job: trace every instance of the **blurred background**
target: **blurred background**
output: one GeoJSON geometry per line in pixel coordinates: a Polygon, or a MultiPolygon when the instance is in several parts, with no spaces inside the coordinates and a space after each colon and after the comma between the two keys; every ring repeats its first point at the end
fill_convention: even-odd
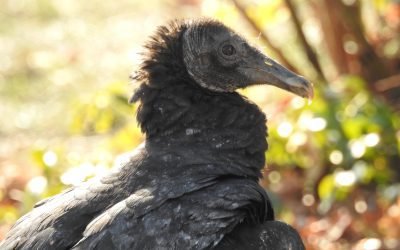
{"type": "Polygon", "coordinates": [[[242,92],[261,107],[268,117],[270,150],[266,153],[267,161],[263,183],[272,197],[279,219],[288,222],[299,230],[308,249],[400,249],[400,10],[400,1],[396,0],[184,0],[111,1],[29,0],[2,0],[0,16],[0,241],[17,218],[31,209],[35,202],[81,182],[110,168],[126,152],[131,150],[144,139],[135,121],[135,106],[128,105],[127,100],[135,85],[127,78],[140,62],[141,46],[157,27],[172,19],[206,16],[220,20],[242,34],[268,54],[287,67],[311,80],[317,90],[312,103],[270,86],[253,87],[242,92]]]}

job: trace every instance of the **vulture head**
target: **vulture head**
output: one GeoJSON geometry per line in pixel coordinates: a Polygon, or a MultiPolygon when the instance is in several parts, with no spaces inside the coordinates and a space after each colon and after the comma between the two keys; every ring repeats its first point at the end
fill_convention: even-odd
{"type": "MultiPolygon", "coordinates": [[[[313,98],[313,89],[311,83],[304,78],[292,72],[262,53],[256,48],[252,46],[242,37],[218,21],[204,19],[195,21],[174,21],[164,26],[159,27],[157,31],[145,45],[144,59],[139,69],[132,77],[139,84],[130,100],[131,103],[140,102],[137,114],[137,120],[148,137],[165,130],[170,130],[171,125],[175,122],[179,123],[181,116],[186,112],[191,102],[200,103],[201,97],[207,98],[211,96],[216,97],[241,96],[231,93],[238,89],[258,84],[269,84],[291,92],[302,97],[313,98]],[[176,103],[170,104],[164,103],[174,99],[176,103]]],[[[184,122],[185,127],[190,118],[184,122]]],[[[192,114],[200,111],[192,110],[192,114]]]]}
{"type": "Polygon", "coordinates": [[[224,25],[218,22],[207,20],[198,22],[189,23],[186,29],[181,36],[182,42],[182,51],[183,61],[187,71],[192,78],[202,87],[212,91],[223,92],[232,92],[238,89],[257,84],[269,84],[291,92],[305,98],[313,98],[313,89],[311,83],[304,78],[292,72],[262,53],[256,48],[250,45],[246,40],[224,25]]]}

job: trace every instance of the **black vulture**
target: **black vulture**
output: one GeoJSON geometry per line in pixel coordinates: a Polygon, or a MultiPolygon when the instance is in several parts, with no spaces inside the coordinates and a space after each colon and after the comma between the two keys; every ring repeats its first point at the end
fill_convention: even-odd
{"type": "Polygon", "coordinates": [[[305,249],[297,232],[287,224],[275,220],[272,205],[265,191],[258,183],[265,163],[266,139],[267,132],[265,116],[257,106],[235,91],[253,84],[270,84],[285,89],[303,97],[311,97],[313,93],[311,84],[302,77],[293,73],[266,56],[229,28],[217,21],[204,19],[197,21],[174,21],[160,28],[147,44],[143,62],[133,78],[140,84],[131,98],[131,102],[139,102],[137,120],[146,137],[145,142],[133,152],[129,160],[106,175],[94,179],[37,203],[32,211],[20,218],[0,245],[0,249],[205,249],[305,249]]]}

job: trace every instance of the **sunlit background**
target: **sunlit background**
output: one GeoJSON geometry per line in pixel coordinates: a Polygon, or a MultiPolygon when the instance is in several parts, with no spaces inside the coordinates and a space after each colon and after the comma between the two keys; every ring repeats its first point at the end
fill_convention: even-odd
{"type": "Polygon", "coordinates": [[[282,64],[312,80],[317,92],[312,103],[275,88],[267,86],[253,87],[242,92],[261,107],[269,119],[269,148],[263,183],[271,195],[279,218],[293,225],[300,233],[308,249],[400,249],[400,117],[400,1],[396,0],[267,0],[157,0],[137,1],[2,0],[0,15],[0,241],[18,217],[31,209],[35,202],[106,171],[143,140],[135,120],[135,106],[128,105],[127,100],[134,86],[129,81],[128,77],[140,61],[141,47],[148,36],[160,25],[177,18],[214,17],[232,27],[282,64]]]}

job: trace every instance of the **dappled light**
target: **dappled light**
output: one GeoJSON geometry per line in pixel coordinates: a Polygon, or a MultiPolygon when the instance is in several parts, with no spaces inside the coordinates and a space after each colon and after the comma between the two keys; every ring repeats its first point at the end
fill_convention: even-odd
{"type": "MultiPolygon", "coordinates": [[[[300,232],[307,249],[342,249],[363,250],[396,249],[400,248],[400,46],[400,1],[320,0],[303,1],[289,0],[260,1],[256,0],[181,0],[121,1],[117,2],[93,1],[4,0],[0,20],[0,96],[2,101],[0,112],[0,241],[19,217],[31,209],[36,202],[108,171],[113,167],[124,163],[132,150],[144,140],[136,121],[137,104],[129,104],[128,100],[137,83],[129,80],[129,75],[134,76],[142,57],[142,47],[147,37],[155,31],[156,27],[176,18],[212,17],[219,20],[245,36],[262,51],[286,67],[310,80],[314,86],[314,99],[308,100],[271,86],[256,86],[238,91],[260,106],[267,118],[269,148],[267,152],[262,184],[271,195],[278,219],[293,225],[300,232]]],[[[194,135],[196,130],[185,130],[186,135],[194,135]]]]}

